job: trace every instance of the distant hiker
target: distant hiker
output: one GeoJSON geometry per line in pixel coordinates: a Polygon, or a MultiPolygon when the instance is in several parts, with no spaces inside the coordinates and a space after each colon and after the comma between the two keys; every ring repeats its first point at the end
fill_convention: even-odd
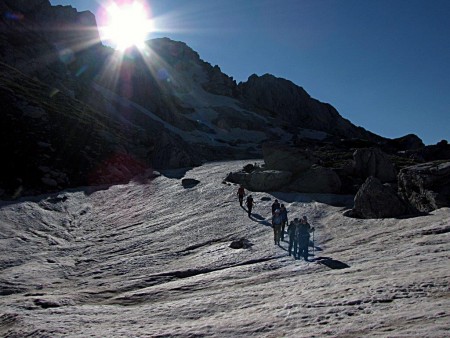
{"type": "Polygon", "coordinates": [[[281,238],[284,242],[284,237],[285,227],[287,223],[288,225],[288,218],[287,214],[288,212],[284,205],[285,204],[281,204],[280,210],[280,214],[282,218],[281,238]]]}
{"type": "Polygon", "coordinates": [[[274,212],[274,214],[272,217],[272,224],[274,232],[274,239],[275,245],[280,244],[280,240],[282,223],[282,217],[280,211],[280,209],[276,209],[274,212]]]}
{"type": "Polygon", "coordinates": [[[252,195],[249,195],[246,200],[246,204],[248,211],[248,216],[251,216],[252,209],[254,204],[254,201],[252,195]]]}
{"type": "Polygon", "coordinates": [[[240,205],[242,208],[243,203],[243,199],[245,195],[245,190],[243,186],[241,185],[238,189],[237,193],[240,205]]]}
{"type": "Polygon", "coordinates": [[[279,199],[275,199],[274,203],[272,205],[272,216],[273,214],[274,216],[275,210],[280,209],[280,204],[278,200],[279,199]]]}
{"type": "Polygon", "coordinates": [[[292,253],[295,259],[296,256],[297,258],[298,244],[298,237],[297,235],[298,231],[298,227],[300,223],[299,219],[295,217],[294,221],[291,221],[287,229],[289,237],[289,243],[288,252],[290,257],[292,253]]]}
{"type": "Polygon", "coordinates": [[[297,258],[300,258],[302,255],[305,260],[308,260],[308,248],[310,237],[310,232],[313,232],[314,230],[309,224],[306,216],[303,216],[298,228],[298,245],[299,249],[298,253],[297,258]]]}

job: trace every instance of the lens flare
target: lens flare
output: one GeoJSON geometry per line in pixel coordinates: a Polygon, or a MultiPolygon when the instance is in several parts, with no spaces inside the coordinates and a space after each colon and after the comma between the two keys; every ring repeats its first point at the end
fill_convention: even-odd
{"type": "Polygon", "coordinates": [[[117,4],[115,1],[106,7],[106,21],[101,30],[103,40],[113,45],[116,49],[123,50],[132,46],[143,47],[148,35],[153,29],[153,22],[149,17],[149,8],[145,6],[142,2],[136,1],[117,4]]]}

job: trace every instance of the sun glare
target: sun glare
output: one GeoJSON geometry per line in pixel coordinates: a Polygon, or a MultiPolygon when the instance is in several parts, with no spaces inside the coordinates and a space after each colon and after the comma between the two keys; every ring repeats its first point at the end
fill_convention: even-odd
{"type": "Polygon", "coordinates": [[[116,49],[123,50],[134,45],[139,48],[143,47],[149,33],[153,30],[153,26],[152,22],[149,18],[149,10],[140,2],[135,1],[122,4],[113,3],[106,8],[107,14],[106,24],[103,28],[103,39],[112,44],[116,49]]]}

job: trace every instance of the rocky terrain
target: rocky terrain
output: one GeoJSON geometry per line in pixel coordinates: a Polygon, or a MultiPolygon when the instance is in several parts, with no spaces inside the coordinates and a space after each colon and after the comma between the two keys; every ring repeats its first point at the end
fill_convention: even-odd
{"type": "Polygon", "coordinates": [[[353,196],[345,195],[253,192],[257,204],[251,217],[238,204],[235,185],[221,183],[226,173],[237,170],[248,162],[208,163],[191,170],[172,170],[121,185],[84,188],[10,202],[3,202],[0,208],[1,273],[0,278],[0,335],[4,337],[234,337],[238,336],[255,337],[447,337],[450,329],[449,277],[450,208],[441,208],[424,216],[406,218],[360,219],[344,217],[343,212],[353,206],[353,196]],[[287,206],[290,218],[307,215],[315,229],[314,248],[310,247],[310,261],[295,260],[287,255],[287,242],[275,247],[270,222],[270,205],[276,197],[287,206]]]}
{"type": "MultiPolygon", "coordinates": [[[[410,135],[394,140],[386,139],[354,125],[343,117],[330,105],[311,98],[303,88],[289,81],[266,74],[262,76],[252,75],[246,82],[238,83],[215,66],[203,61],[197,53],[184,43],[165,38],[148,41],[146,51],[130,49],[123,55],[100,43],[95,17],[90,12],[78,12],[70,6],[51,6],[48,0],[16,1],[8,0],[0,3],[0,69],[0,98],[2,103],[0,152],[7,161],[4,174],[0,179],[0,197],[6,199],[92,184],[111,184],[128,182],[134,175],[150,168],[179,168],[196,166],[207,161],[264,157],[262,144],[273,142],[311,150],[320,158],[322,167],[330,168],[336,172],[347,166],[356,148],[379,147],[392,157],[397,170],[405,166],[450,157],[448,144],[426,147],[416,135],[410,135]]],[[[365,179],[346,179],[346,174],[339,175],[340,182],[328,168],[326,173],[335,182],[333,192],[354,194],[365,179]]],[[[326,192],[328,187],[305,187],[300,177],[293,177],[298,181],[290,187],[300,191],[326,192]]]]}

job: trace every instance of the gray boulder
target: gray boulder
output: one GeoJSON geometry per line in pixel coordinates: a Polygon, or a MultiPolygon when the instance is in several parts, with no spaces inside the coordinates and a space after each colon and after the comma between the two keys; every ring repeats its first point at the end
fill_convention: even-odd
{"type": "Polygon", "coordinates": [[[201,182],[195,179],[189,178],[184,178],[181,183],[184,188],[192,188],[199,184],[201,182]]]}
{"type": "Polygon", "coordinates": [[[241,239],[232,241],[229,246],[230,248],[237,249],[247,249],[252,247],[254,245],[248,239],[242,238],[241,239]]]}
{"type": "Polygon", "coordinates": [[[389,218],[402,216],[408,212],[408,207],[400,198],[397,194],[396,191],[386,184],[383,185],[380,180],[374,177],[369,177],[358,191],[354,199],[354,207],[349,216],[353,216],[367,219],[372,218],[389,218]]]}
{"type": "Polygon", "coordinates": [[[407,201],[416,209],[421,212],[428,212],[443,207],[450,207],[450,161],[438,161],[434,162],[429,162],[408,167],[402,169],[398,175],[399,193],[402,198],[407,201]]]}
{"type": "Polygon", "coordinates": [[[317,162],[317,158],[310,151],[276,144],[265,144],[262,149],[265,164],[267,169],[275,170],[288,171],[294,173],[304,172],[317,162]]]}
{"type": "Polygon", "coordinates": [[[301,174],[296,180],[289,185],[289,189],[300,192],[315,193],[339,193],[341,188],[341,181],[339,177],[332,169],[320,167],[314,167],[306,172],[301,174]]]}
{"type": "Polygon", "coordinates": [[[256,171],[250,174],[251,178],[249,184],[249,189],[255,191],[272,191],[280,189],[288,184],[291,179],[292,175],[291,173],[286,171],[272,170],[265,170],[263,171],[256,171]]]}
{"type": "Polygon", "coordinates": [[[231,173],[227,176],[226,180],[235,183],[240,184],[252,191],[274,191],[282,188],[290,182],[292,175],[291,173],[286,171],[268,170],[263,170],[261,171],[256,171],[249,173],[243,171],[231,173]]]}
{"type": "Polygon", "coordinates": [[[392,163],[386,154],[377,148],[366,148],[362,149],[358,149],[354,152],[353,157],[353,169],[354,175],[358,176],[362,178],[366,178],[370,176],[374,176],[383,182],[392,182],[396,180],[396,171],[392,163]]]}

